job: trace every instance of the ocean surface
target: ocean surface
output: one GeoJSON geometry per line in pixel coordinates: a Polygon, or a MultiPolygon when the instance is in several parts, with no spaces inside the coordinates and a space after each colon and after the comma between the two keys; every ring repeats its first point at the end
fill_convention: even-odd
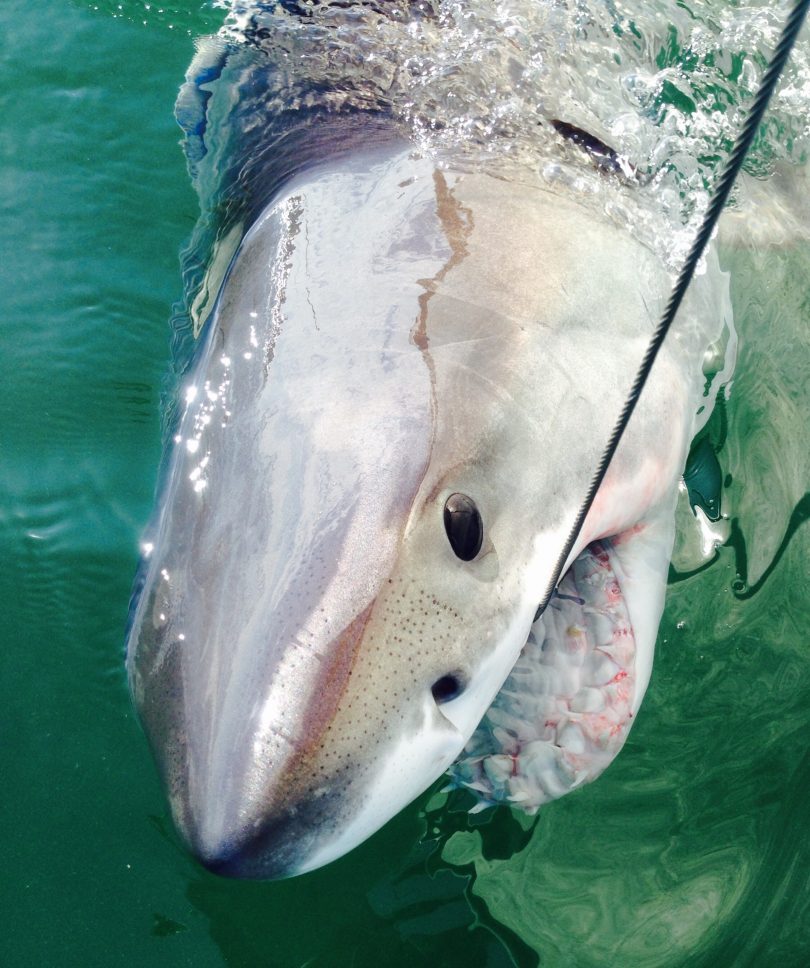
{"type": "MultiPolygon", "coordinates": [[[[221,880],[196,866],[179,843],[127,691],[123,647],[130,589],[151,505],[177,366],[171,350],[185,302],[179,259],[200,214],[172,109],[197,38],[218,31],[226,12],[209,3],[3,0],[0,10],[0,827],[0,963],[6,968],[37,966],[423,966],[477,968],[516,966],[804,966],[810,963],[810,741],[810,401],[810,244],[786,231],[779,246],[753,245],[729,256],[740,353],[729,401],[709,428],[724,473],[725,546],[702,556],[687,533],[676,554],[651,686],[625,749],[603,778],[527,818],[502,808],[470,817],[465,797],[430,791],[363,846],[321,871],[276,884],[221,880]]],[[[686,225],[701,206],[784,11],[776,6],[656,2],[634,20],[618,4],[591,4],[600,17],[558,24],[574,53],[594,65],[600,49],[625,65],[621,107],[605,74],[577,73],[564,57],[572,86],[536,76],[581,123],[604,112],[601,134],[643,166],[661,168],[662,126],[668,131],[669,174],[661,182],[675,224],[686,225]],[[712,45],[729,43],[726,62],[712,45]]],[[[800,166],[810,142],[807,36],[748,169],[764,177],[779,163],[800,166]]],[[[520,124],[509,88],[485,73],[467,103],[497,92],[501,125],[520,124]]],[[[492,18],[495,31],[530,29],[504,11],[492,18]]],[[[467,43],[482,41],[467,23],[467,43]]]]}

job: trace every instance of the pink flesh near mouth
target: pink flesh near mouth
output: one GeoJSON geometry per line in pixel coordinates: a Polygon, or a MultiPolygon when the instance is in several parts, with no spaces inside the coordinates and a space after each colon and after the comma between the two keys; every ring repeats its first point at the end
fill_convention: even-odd
{"type": "Polygon", "coordinates": [[[614,569],[615,553],[611,540],[593,541],[572,564],[542,617],[532,627],[531,634],[511,674],[450,772],[452,786],[468,788],[479,798],[473,812],[498,803],[507,803],[530,812],[600,775],[621,750],[633,721],[636,643],[625,600],[614,569]]]}

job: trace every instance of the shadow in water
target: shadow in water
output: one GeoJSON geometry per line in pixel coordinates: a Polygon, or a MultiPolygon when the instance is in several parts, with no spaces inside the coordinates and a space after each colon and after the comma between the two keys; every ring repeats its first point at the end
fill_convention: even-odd
{"type": "Polygon", "coordinates": [[[503,858],[523,848],[531,836],[505,809],[470,817],[464,795],[452,795],[447,805],[440,796],[441,807],[427,812],[422,801],[393,820],[371,840],[342,859],[318,871],[284,881],[267,883],[228,881],[199,870],[188,884],[187,898],[207,920],[209,932],[227,965],[275,968],[369,966],[457,968],[536,968],[540,959],[516,934],[491,919],[484,902],[473,894],[474,864],[458,867],[442,860],[442,848],[455,833],[486,826],[485,854],[503,858]]]}

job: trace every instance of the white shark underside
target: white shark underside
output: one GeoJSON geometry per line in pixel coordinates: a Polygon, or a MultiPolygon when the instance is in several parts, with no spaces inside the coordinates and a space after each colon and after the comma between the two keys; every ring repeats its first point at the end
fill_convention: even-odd
{"type": "MultiPolygon", "coordinates": [[[[186,393],[187,403],[160,498],[160,512],[130,635],[128,665],[133,694],[163,777],[177,825],[193,851],[214,871],[246,877],[284,877],[325,863],[362,841],[443,773],[462,751],[522,653],[541,597],[669,289],[670,280],[653,255],[594,207],[525,173],[471,170],[417,156],[406,142],[391,140],[324,159],[284,185],[246,235],[222,288],[186,393]],[[457,558],[445,528],[445,504],[453,493],[471,497],[483,523],[482,547],[471,561],[457,558]]],[[[570,560],[599,538],[608,538],[634,646],[622,687],[623,721],[587,768],[566,774],[569,787],[598,772],[618,749],[647,686],[671,546],[674,494],[691,436],[708,415],[723,371],[707,348],[728,339],[730,321],[725,281],[711,260],[661,355],[570,560]]],[[[524,802],[537,792],[498,786],[497,776],[483,796],[524,802]]],[[[583,738],[556,722],[553,741],[576,756],[583,738]]],[[[617,670],[601,668],[581,688],[604,687],[617,670]]],[[[572,692],[568,720],[594,712],[572,692]]],[[[455,777],[482,787],[469,770],[455,777]]]]}

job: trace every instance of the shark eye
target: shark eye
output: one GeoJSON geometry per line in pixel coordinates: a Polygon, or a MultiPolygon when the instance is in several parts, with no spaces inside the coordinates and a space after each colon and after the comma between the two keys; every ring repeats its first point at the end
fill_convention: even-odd
{"type": "Polygon", "coordinates": [[[451,701],[461,694],[464,688],[461,680],[457,675],[451,674],[443,676],[435,682],[431,688],[433,697],[437,705],[451,701]]]}
{"type": "Polygon", "coordinates": [[[454,493],[447,500],[444,510],[444,525],[449,542],[456,556],[463,561],[472,561],[481,549],[483,538],[483,525],[481,516],[473,500],[464,494],[454,493]]]}

